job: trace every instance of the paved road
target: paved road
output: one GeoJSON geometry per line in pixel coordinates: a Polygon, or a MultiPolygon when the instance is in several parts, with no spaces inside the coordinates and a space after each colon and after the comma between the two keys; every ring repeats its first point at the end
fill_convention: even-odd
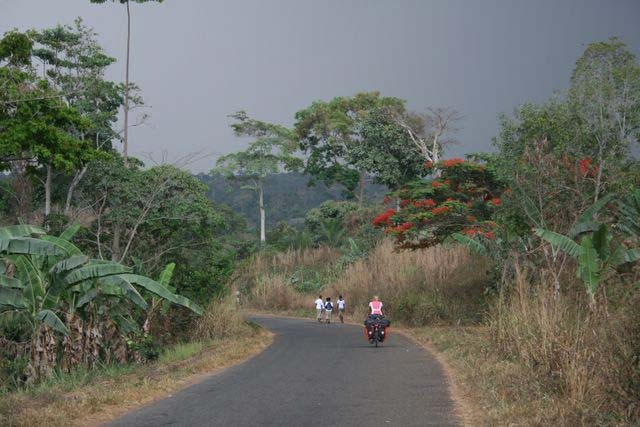
{"type": "Polygon", "coordinates": [[[397,426],[457,425],[441,368],[426,352],[402,336],[392,334],[380,348],[373,348],[365,341],[361,328],[344,324],[319,324],[315,321],[277,318],[257,318],[256,321],[276,334],[273,344],[256,357],[187,388],[171,397],[133,412],[111,424],[115,426],[362,426],[386,425],[397,426]]]}

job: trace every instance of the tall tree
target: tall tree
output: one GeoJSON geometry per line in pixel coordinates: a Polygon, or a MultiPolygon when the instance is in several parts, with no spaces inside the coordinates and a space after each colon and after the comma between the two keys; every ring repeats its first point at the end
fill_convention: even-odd
{"type": "Polygon", "coordinates": [[[595,178],[594,200],[597,201],[603,192],[603,177],[608,173],[614,173],[620,165],[619,159],[627,157],[631,143],[640,136],[640,67],[633,53],[617,37],[607,41],[590,44],[577,62],[571,78],[571,86],[569,92],[569,100],[573,109],[593,142],[584,144],[583,151],[585,156],[589,156],[598,168],[595,178]]]}
{"type": "Polygon", "coordinates": [[[217,162],[217,168],[212,172],[220,172],[230,179],[239,179],[246,183],[245,188],[257,191],[260,216],[260,239],[262,243],[266,241],[265,221],[266,215],[264,203],[264,184],[267,176],[280,172],[284,169],[289,170],[296,170],[300,165],[300,159],[294,156],[296,145],[292,137],[291,131],[282,126],[255,120],[249,117],[243,110],[231,116],[237,122],[231,125],[237,136],[253,138],[246,150],[233,153],[220,157],[217,162]]]}
{"type": "Polygon", "coordinates": [[[420,152],[424,160],[432,163],[436,163],[440,161],[443,150],[446,146],[456,142],[451,135],[458,130],[458,123],[462,120],[463,116],[457,110],[447,107],[439,107],[435,108],[430,108],[424,113],[390,111],[390,116],[396,124],[402,128],[407,134],[410,140],[420,152]]]}
{"type": "Polygon", "coordinates": [[[383,108],[393,111],[404,112],[404,101],[391,97],[381,97],[378,92],[358,93],[353,97],[337,97],[328,102],[322,101],[317,101],[307,108],[296,113],[295,131],[302,151],[309,154],[305,166],[305,172],[311,176],[311,184],[315,181],[322,181],[329,185],[336,183],[343,184],[348,195],[353,195],[359,185],[359,191],[358,198],[362,201],[364,197],[364,183],[366,171],[350,161],[350,153],[362,141],[361,128],[360,124],[371,112],[383,108]]]}
{"type": "Polygon", "coordinates": [[[125,74],[124,99],[124,124],[123,147],[123,155],[125,166],[128,166],[128,138],[130,99],[130,86],[129,82],[131,31],[131,24],[130,1],[134,1],[136,3],[157,2],[161,2],[164,0],[89,0],[93,3],[103,4],[109,1],[114,2],[118,2],[126,5],[127,23],[126,59],[125,74]]]}
{"type": "MultiPolygon", "coordinates": [[[[120,134],[115,128],[118,116],[118,111],[123,102],[124,86],[105,79],[105,71],[116,59],[108,56],[96,40],[96,35],[91,28],[85,26],[80,18],[76,18],[73,26],[61,25],[40,31],[32,31],[31,35],[36,43],[33,54],[42,65],[42,77],[61,92],[65,104],[76,109],[92,125],[90,130],[81,132],[76,136],[81,139],[90,141],[96,150],[111,150],[113,140],[120,138],[120,134]]],[[[67,191],[64,213],[69,214],[74,191],[88,169],[85,162],[74,174],[67,191]]],[[[133,96],[134,102],[139,102],[138,96],[133,96]]]]}
{"type": "Polygon", "coordinates": [[[12,32],[5,35],[0,42],[0,85],[3,89],[0,102],[0,169],[12,169],[19,173],[28,172],[45,176],[43,180],[45,191],[45,217],[51,213],[52,174],[54,169],[71,171],[93,154],[90,146],[76,136],[91,126],[78,112],[63,101],[63,94],[44,79],[38,78],[31,61],[33,53],[33,41],[29,35],[17,32],[12,32]]]}

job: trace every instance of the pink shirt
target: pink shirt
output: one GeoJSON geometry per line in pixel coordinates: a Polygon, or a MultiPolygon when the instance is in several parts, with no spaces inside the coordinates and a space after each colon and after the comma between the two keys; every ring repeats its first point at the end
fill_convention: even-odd
{"type": "Polygon", "coordinates": [[[368,304],[371,309],[371,314],[373,315],[377,314],[378,315],[382,315],[382,309],[383,305],[381,301],[372,301],[368,304]]]}

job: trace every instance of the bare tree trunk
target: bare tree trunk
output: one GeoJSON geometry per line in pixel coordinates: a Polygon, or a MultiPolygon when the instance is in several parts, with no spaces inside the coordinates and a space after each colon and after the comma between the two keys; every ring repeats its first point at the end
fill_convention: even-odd
{"type": "Polygon", "coordinates": [[[401,200],[400,197],[396,197],[396,211],[399,212],[401,211],[401,202],[400,204],[401,200]]]}
{"type": "Polygon", "coordinates": [[[128,138],[129,94],[129,75],[130,53],[131,24],[129,0],[126,1],[127,19],[127,37],[126,60],[125,78],[124,101],[124,124],[123,147],[123,158],[125,167],[128,167],[128,138]]]}
{"type": "Polygon", "coordinates": [[[362,206],[364,202],[364,194],[366,183],[366,179],[365,174],[363,171],[360,175],[359,188],[359,194],[358,199],[360,206],[362,206]]]}
{"type": "Polygon", "coordinates": [[[45,217],[49,216],[51,212],[51,197],[52,175],[52,166],[50,162],[47,167],[45,186],[45,217]]]}
{"type": "Polygon", "coordinates": [[[78,185],[86,173],[89,166],[85,165],[80,171],[76,173],[71,183],[67,192],[66,200],[65,204],[64,213],[65,215],[69,215],[72,200],[75,189],[78,185]]]}
{"type": "Polygon", "coordinates": [[[260,220],[260,239],[262,243],[266,242],[265,218],[264,195],[263,183],[261,181],[258,185],[259,200],[260,220]]]}
{"type": "Polygon", "coordinates": [[[119,223],[114,223],[113,228],[113,237],[111,251],[111,261],[120,261],[120,241],[122,228],[119,223]]]}

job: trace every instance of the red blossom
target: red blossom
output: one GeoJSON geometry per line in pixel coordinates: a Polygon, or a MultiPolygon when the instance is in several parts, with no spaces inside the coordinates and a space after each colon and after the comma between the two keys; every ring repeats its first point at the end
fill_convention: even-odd
{"type": "Polygon", "coordinates": [[[426,208],[430,209],[435,207],[436,203],[431,199],[424,199],[424,200],[413,202],[413,206],[417,208],[426,208]]]}
{"type": "Polygon", "coordinates": [[[404,207],[408,206],[413,201],[406,199],[405,200],[401,200],[400,203],[400,207],[404,207]]]}
{"type": "Polygon", "coordinates": [[[454,159],[445,160],[441,162],[440,163],[441,166],[445,168],[453,167],[458,165],[464,163],[464,160],[460,158],[452,158],[454,159]]]}
{"type": "Polygon", "coordinates": [[[463,233],[468,236],[472,236],[479,233],[480,231],[476,228],[466,228],[468,229],[463,229],[462,232],[463,233]]]}
{"type": "Polygon", "coordinates": [[[433,188],[437,188],[441,187],[441,183],[437,181],[433,181],[431,184],[433,188]]]}
{"type": "Polygon", "coordinates": [[[484,232],[484,236],[489,239],[493,239],[494,238],[494,234],[493,231],[489,231],[485,233],[484,232]]]}
{"type": "Polygon", "coordinates": [[[431,161],[427,161],[424,163],[424,167],[427,168],[427,169],[432,167],[433,166],[433,162],[431,161]]]}
{"type": "Polygon", "coordinates": [[[433,215],[437,215],[448,212],[450,209],[449,207],[445,206],[440,206],[442,207],[438,207],[431,210],[431,212],[433,215]]]}
{"type": "Polygon", "coordinates": [[[386,225],[390,225],[390,218],[396,213],[394,209],[390,209],[378,216],[373,219],[372,224],[375,226],[386,225]]]}
{"type": "Polygon", "coordinates": [[[391,228],[391,231],[401,234],[410,229],[414,226],[414,224],[410,222],[406,222],[404,223],[399,225],[395,227],[391,228]]]}
{"type": "Polygon", "coordinates": [[[490,202],[495,206],[500,206],[501,204],[501,199],[499,198],[492,198],[490,202]]]}
{"type": "Polygon", "coordinates": [[[590,172],[592,164],[592,159],[587,157],[579,160],[579,167],[580,173],[584,176],[585,176],[590,172]]]}

